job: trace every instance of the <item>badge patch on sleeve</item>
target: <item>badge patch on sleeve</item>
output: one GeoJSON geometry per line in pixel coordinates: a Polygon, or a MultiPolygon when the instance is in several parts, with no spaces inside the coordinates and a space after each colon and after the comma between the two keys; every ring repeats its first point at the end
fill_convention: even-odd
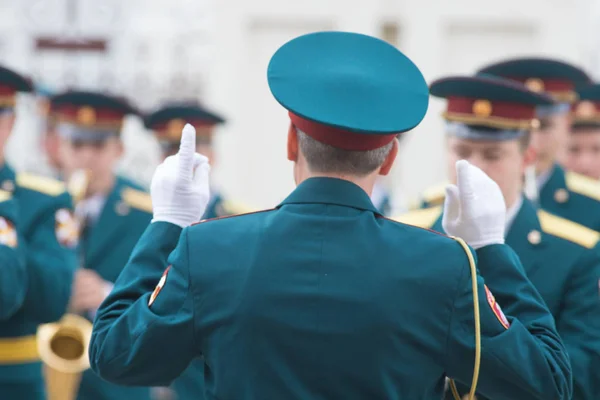
{"type": "Polygon", "coordinates": [[[152,305],[159,293],[165,285],[168,273],[171,267],[169,266],[164,272],[156,287],[155,288],[150,297],[148,304],[149,308],[152,305]]]}
{"type": "Polygon", "coordinates": [[[62,246],[71,248],[77,246],[79,235],[79,225],[73,214],[69,209],[64,208],[56,211],[55,216],[55,229],[57,240],[62,246]]]}
{"type": "Polygon", "coordinates": [[[510,327],[510,323],[504,314],[500,306],[496,301],[493,295],[486,285],[484,286],[486,293],[487,300],[493,312],[501,324],[507,329],[510,327]]]}
{"type": "Polygon", "coordinates": [[[5,218],[0,216],[0,244],[8,246],[13,248],[17,247],[18,241],[17,237],[17,233],[13,223],[5,218]]]}

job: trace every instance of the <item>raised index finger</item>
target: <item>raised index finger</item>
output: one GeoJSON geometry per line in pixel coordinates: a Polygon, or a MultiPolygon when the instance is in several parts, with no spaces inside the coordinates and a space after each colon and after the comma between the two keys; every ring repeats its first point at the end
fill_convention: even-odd
{"type": "MultiPolygon", "coordinates": [[[[460,198],[462,203],[470,202],[474,198],[475,194],[474,181],[473,183],[474,176],[477,172],[477,168],[471,165],[468,161],[464,160],[460,160],[456,162],[457,185],[458,189],[460,198]]],[[[468,204],[463,204],[466,206],[468,204]]]]}
{"type": "Polygon", "coordinates": [[[186,124],[183,129],[178,153],[179,165],[179,172],[180,176],[190,179],[192,178],[194,166],[194,157],[196,146],[196,130],[192,125],[186,124]]]}

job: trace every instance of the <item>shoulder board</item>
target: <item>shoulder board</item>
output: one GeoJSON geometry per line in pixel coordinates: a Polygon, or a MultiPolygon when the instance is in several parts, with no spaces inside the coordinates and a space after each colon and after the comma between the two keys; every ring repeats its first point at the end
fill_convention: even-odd
{"type": "Polygon", "coordinates": [[[444,182],[426,189],[422,194],[422,199],[427,202],[429,206],[435,206],[443,204],[445,196],[445,189],[448,183],[444,182]]]}
{"type": "Polygon", "coordinates": [[[272,209],[267,209],[254,211],[245,213],[230,215],[229,215],[218,217],[207,219],[202,220],[191,225],[192,226],[209,222],[214,221],[233,218],[242,216],[255,214],[267,212],[275,210],[275,208],[270,208],[272,209]]]}
{"type": "Polygon", "coordinates": [[[594,179],[572,172],[567,172],[565,176],[566,181],[568,189],[576,193],[578,193],[596,200],[600,201],[600,182],[594,179]]]}
{"type": "Polygon", "coordinates": [[[542,210],[538,210],[538,216],[543,231],[555,236],[572,242],[589,249],[593,248],[597,244],[600,239],[600,233],[571,221],[554,215],[542,210]]]}
{"type": "Polygon", "coordinates": [[[52,196],[58,196],[66,191],[66,185],[61,181],[51,178],[29,173],[18,173],[16,177],[16,185],[22,187],[52,196]]]}
{"type": "Polygon", "coordinates": [[[0,202],[3,202],[8,200],[12,198],[12,193],[8,191],[4,190],[0,190],[0,202]]]}
{"type": "Polygon", "coordinates": [[[228,200],[223,200],[222,205],[224,209],[227,213],[236,215],[241,214],[243,214],[252,213],[254,210],[242,204],[228,200]]]}
{"type": "Polygon", "coordinates": [[[125,202],[125,203],[134,208],[151,213],[152,213],[152,206],[150,194],[146,193],[146,192],[131,188],[125,188],[121,193],[122,198],[125,202]]]}
{"type": "Polygon", "coordinates": [[[432,227],[437,219],[438,219],[442,212],[442,207],[440,206],[430,208],[415,210],[391,219],[398,222],[419,227],[424,228],[428,228],[432,227]]]}

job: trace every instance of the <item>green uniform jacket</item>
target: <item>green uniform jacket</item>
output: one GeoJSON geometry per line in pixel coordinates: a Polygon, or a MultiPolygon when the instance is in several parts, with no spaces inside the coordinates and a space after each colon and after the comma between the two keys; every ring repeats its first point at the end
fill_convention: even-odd
{"type": "Polygon", "coordinates": [[[584,176],[571,172],[565,172],[560,166],[555,166],[548,181],[542,187],[539,194],[539,202],[541,207],[556,215],[578,223],[582,225],[600,232],[600,182],[584,176]]]}
{"type": "MultiPolygon", "coordinates": [[[[600,390],[600,300],[598,291],[600,279],[600,247],[598,241],[600,236],[597,232],[567,220],[537,209],[531,202],[525,200],[506,234],[506,242],[519,256],[528,276],[543,298],[555,319],[558,331],[569,353],[573,372],[573,399],[596,399],[600,390]]],[[[412,212],[397,219],[401,221],[443,232],[441,210],[441,206],[412,212]]],[[[462,386],[459,391],[463,394],[468,393],[468,387],[462,386]]],[[[496,374],[493,370],[486,370],[482,368],[481,373],[496,374]]],[[[524,400],[530,397],[514,397],[524,400]]],[[[452,399],[449,393],[445,398],[452,399]]],[[[495,283],[488,280],[489,284],[495,283]]]]}
{"type": "MultiPolygon", "coordinates": [[[[98,219],[89,230],[82,235],[80,250],[83,255],[82,262],[85,267],[94,270],[106,281],[115,282],[123,267],[127,262],[135,245],[151,220],[151,203],[150,196],[137,185],[123,177],[117,177],[115,185],[108,197],[98,219]]],[[[148,400],[150,396],[150,389],[145,387],[128,387],[116,385],[102,380],[90,370],[84,372],[78,396],[78,400],[148,400]]]]}
{"type": "MultiPolygon", "coordinates": [[[[347,181],[328,178],[312,178],[304,182],[274,210],[209,221],[184,229],[162,221],[149,226],[112,291],[98,312],[90,345],[90,365],[103,379],[124,384],[166,385],[176,378],[195,356],[204,355],[206,394],[210,399],[441,399],[446,375],[470,383],[473,371],[474,349],[473,299],[470,270],[466,253],[458,243],[446,236],[382,218],[362,189],[347,181]],[[169,265],[159,283],[146,277],[167,266],[167,256],[169,265]]],[[[476,251],[480,273],[510,281],[512,289],[494,292],[509,316],[505,319],[479,274],[476,283],[480,300],[482,337],[482,364],[498,374],[480,377],[481,392],[501,398],[516,398],[526,394],[535,399],[568,399],[571,394],[571,371],[566,351],[556,331],[551,314],[525,274],[516,254],[506,245],[491,245],[476,251]]]]}
{"type": "Polygon", "coordinates": [[[7,319],[0,323],[0,399],[43,399],[43,379],[35,339],[38,325],[59,320],[65,312],[69,301],[74,272],[77,266],[76,246],[77,242],[76,226],[72,214],[72,204],[70,195],[66,192],[64,184],[55,180],[29,174],[15,174],[13,169],[6,165],[0,171],[0,187],[11,192],[18,206],[19,247],[25,256],[27,292],[19,309],[7,319]]]}

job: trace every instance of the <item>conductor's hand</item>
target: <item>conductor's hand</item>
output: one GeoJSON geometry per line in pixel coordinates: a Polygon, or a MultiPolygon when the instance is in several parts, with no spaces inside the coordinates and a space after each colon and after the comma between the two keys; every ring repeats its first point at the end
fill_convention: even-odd
{"type": "Polygon", "coordinates": [[[153,176],[151,184],[151,195],[153,211],[153,222],[162,221],[169,222],[184,228],[200,220],[206,209],[209,199],[209,179],[210,165],[206,157],[196,153],[196,131],[190,124],[186,124],[183,130],[178,154],[166,158],[164,162],[158,166],[153,176]]]}
{"type": "Polygon", "coordinates": [[[502,193],[498,185],[481,170],[464,160],[460,160],[456,164],[457,185],[447,185],[442,225],[446,233],[452,236],[459,237],[466,241],[470,246],[476,249],[489,245],[504,243],[504,236],[506,213],[506,207],[502,193]]]}

